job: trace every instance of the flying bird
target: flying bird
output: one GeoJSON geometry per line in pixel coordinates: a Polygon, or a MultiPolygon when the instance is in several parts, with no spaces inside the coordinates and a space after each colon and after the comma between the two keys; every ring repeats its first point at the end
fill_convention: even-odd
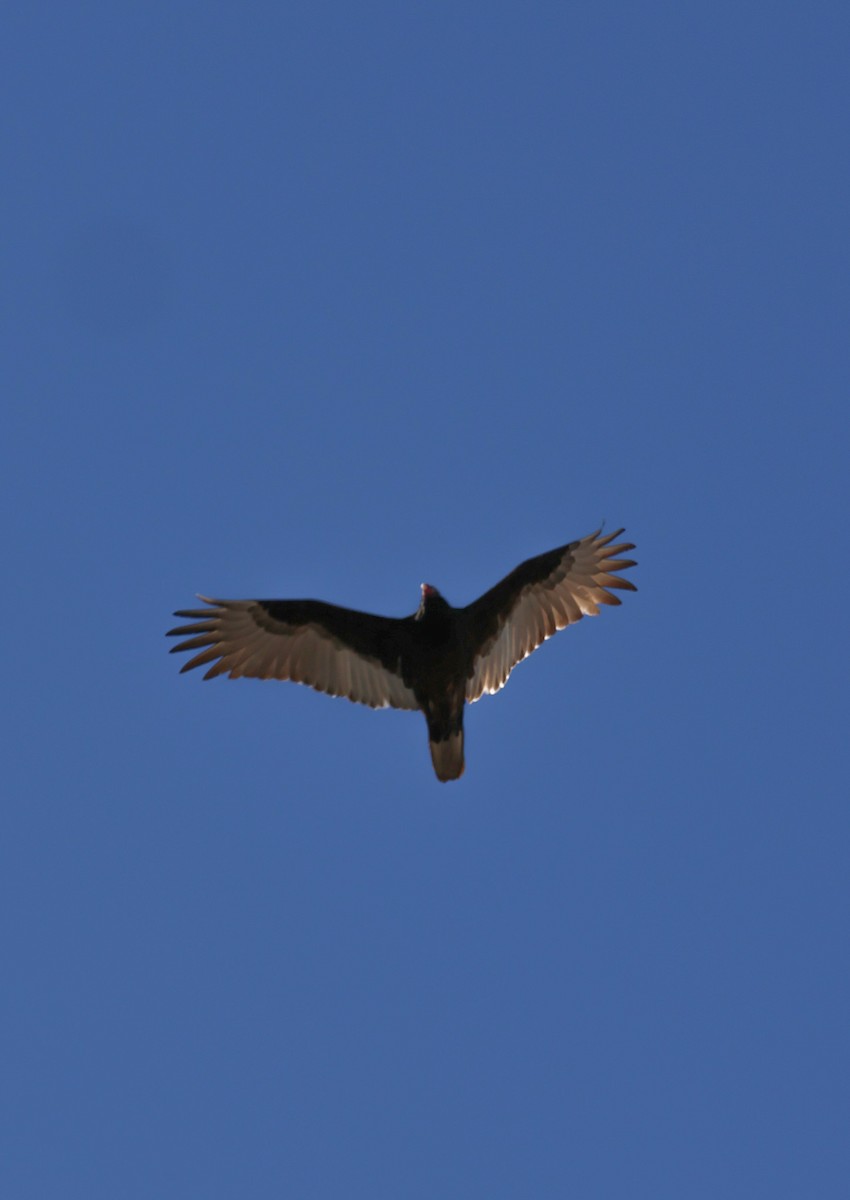
{"type": "Polygon", "coordinates": [[[217,600],[199,596],[208,608],[179,610],[174,615],[192,621],[168,632],[184,639],[171,652],[198,651],[182,668],[182,672],[208,665],[204,679],[219,676],[290,680],[376,708],[389,707],[423,711],[427,722],[431,757],[436,776],[442,782],[458,779],[464,771],[463,725],[464,705],[502,689],[514,667],[557,631],[599,611],[599,606],[621,604],[610,589],[636,590],[634,584],[614,573],[636,565],[633,559],[619,557],[636,547],[630,543],[611,544],[623,533],[622,528],[602,538],[600,531],[525,561],[467,607],[453,608],[431,584],[422,584],[419,608],[405,619],[378,616],[314,600],[217,600]]]}

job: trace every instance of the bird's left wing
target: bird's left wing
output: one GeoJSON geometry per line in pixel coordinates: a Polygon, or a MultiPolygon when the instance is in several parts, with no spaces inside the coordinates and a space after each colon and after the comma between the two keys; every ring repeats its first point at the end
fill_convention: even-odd
{"type": "Polygon", "coordinates": [[[585,615],[598,615],[600,604],[619,605],[621,600],[607,589],[637,590],[633,583],[612,573],[635,565],[634,560],[617,557],[635,548],[631,543],[610,544],[623,533],[621,529],[602,538],[600,531],[524,562],[465,610],[474,646],[473,667],[466,684],[466,700],[472,703],[486,693],[494,693],[503,686],[514,667],[555,632],[579,620],[585,615]]]}
{"type": "Polygon", "coordinates": [[[182,672],[211,663],[204,679],[227,673],[230,678],[246,677],[287,680],[306,684],[317,690],[374,707],[419,708],[414,695],[399,673],[404,636],[405,620],[378,616],[312,600],[216,600],[200,597],[210,608],[178,611],[174,614],[192,621],[168,632],[185,638],[172,651],[200,651],[181,668],[182,672]]]}

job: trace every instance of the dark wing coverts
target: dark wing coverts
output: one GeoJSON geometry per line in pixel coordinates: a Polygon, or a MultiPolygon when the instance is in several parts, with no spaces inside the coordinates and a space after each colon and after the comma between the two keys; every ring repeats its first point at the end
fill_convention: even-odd
{"type": "Polygon", "coordinates": [[[472,675],[467,679],[466,700],[473,703],[484,693],[494,693],[504,685],[514,667],[555,632],[587,615],[598,615],[600,604],[619,605],[622,601],[607,589],[635,590],[634,584],[612,573],[635,565],[634,560],[617,558],[635,547],[630,543],[610,544],[624,531],[620,529],[602,538],[600,531],[524,562],[465,610],[476,649],[472,675]]]}
{"type": "Polygon", "coordinates": [[[192,619],[193,623],[175,628],[169,633],[187,638],[172,649],[178,651],[200,650],[181,671],[209,664],[205,679],[227,673],[231,678],[244,677],[286,680],[307,684],[317,690],[379,708],[418,709],[416,698],[399,673],[402,641],[402,621],[363,613],[318,601],[216,600],[200,597],[210,608],[178,611],[175,615],[192,619]]]}

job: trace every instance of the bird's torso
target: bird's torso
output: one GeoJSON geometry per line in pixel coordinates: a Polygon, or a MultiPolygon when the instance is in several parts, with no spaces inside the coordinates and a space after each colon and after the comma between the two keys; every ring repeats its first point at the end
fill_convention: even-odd
{"type": "Polygon", "coordinates": [[[463,707],[465,692],[465,681],[472,670],[474,651],[469,635],[464,610],[453,608],[440,598],[439,604],[428,605],[423,613],[408,620],[401,657],[401,674],[406,683],[411,687],[426,713],[455,712],[463,707]]]}

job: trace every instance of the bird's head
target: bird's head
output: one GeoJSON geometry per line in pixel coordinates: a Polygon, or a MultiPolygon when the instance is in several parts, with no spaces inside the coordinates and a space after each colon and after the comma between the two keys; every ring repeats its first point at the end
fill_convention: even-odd
{"type": "Polygon", "coordinates": [[[428,583],[422,583],[420,586],[421,598],[420,605],[416,617],[422,619],[426,614],[430,615],[450,607],[437,589],[428,583]]]}

